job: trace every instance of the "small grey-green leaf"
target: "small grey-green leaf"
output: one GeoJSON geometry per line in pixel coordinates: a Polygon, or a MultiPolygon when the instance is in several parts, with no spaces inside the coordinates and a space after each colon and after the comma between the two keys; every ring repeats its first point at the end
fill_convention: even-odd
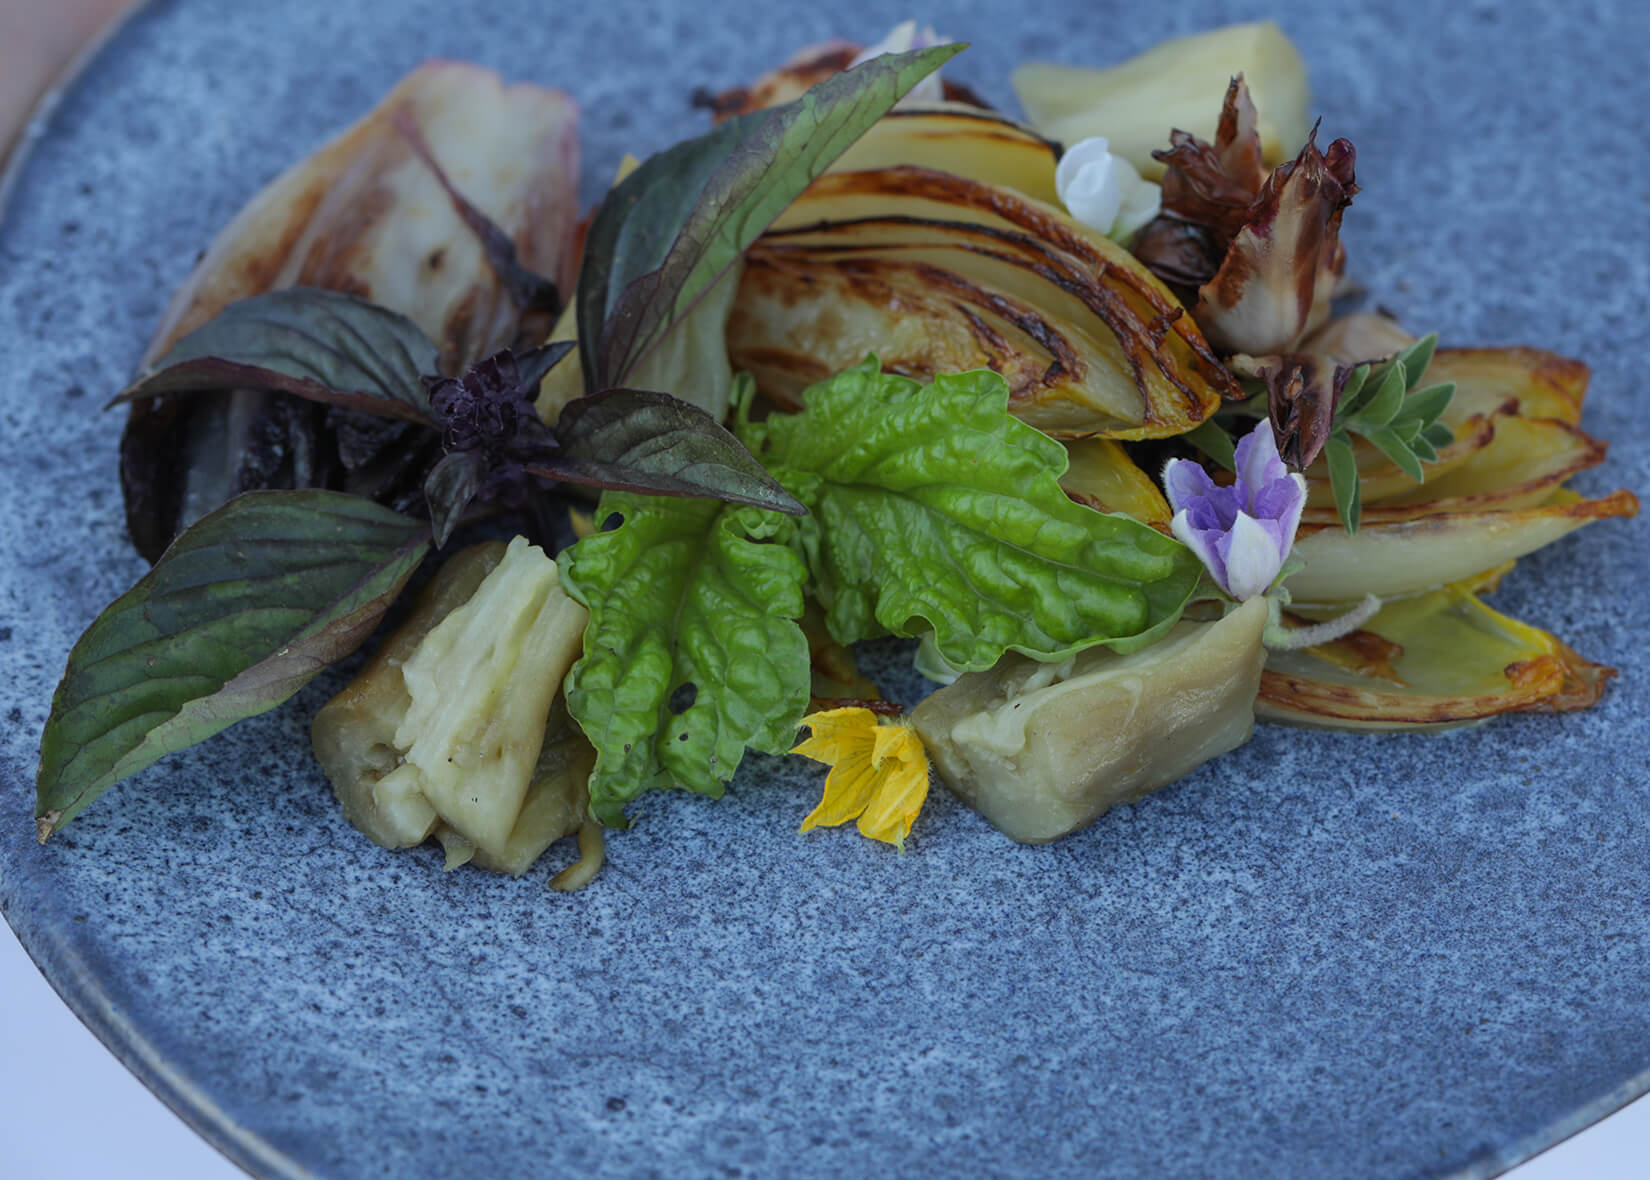
{"type": "Polygon", "coordinates": [[[1393,419],[1402,405],[1407,387],[1404,366],[1396,360],[1383,370],[1373,396],[1347,421],[1350,428],[1387,426],[1393,419]]]}
{"type": "Polygon", "coordinates": [[[1373,444],[1406,474],[1418,482],[1424,481],[1424,471],[1419,460],[1396,431],[1388,427],[1383,427],[1361,432],[1373,444]]]}
{"type": "Polygon", "coordinates": [[[43,735],[36,784],[42,838],[61,827],[115,782],[287,699],[327,665],[348,655],[369,635],[428,550],[428,526],[363,499],[329,491],[249,491],[187,528],[139,582],[98,616],[72,649],[43,735]]]}
{"type": "Polygon", "coordinates": [[[1414,419],[1424,426],[1433,423],[1450,404],[1455,391],[1455,383],[1448,382],[1430,386],[1409,394],[1404,400],[1399,417],[1406,419],[1414,419]]]}
{"type": "Polygon", "coordinates": [[[1412,344],[1402,351],[1394,358],[1394,362],[1403,365],[1407,377],[1407,387],[1413,389],[1423,376],[1435,352],[1437,341],[1437,333],[1431,333],[1412,344]]]}
{"type": "Polygon", "coordinates": [[[1422,434],[1407,442],[1410,448],[1423,463],[1433,463],[1437,461],[1438,452],[1422,434]]]}
{"type": "Polygon", "coordinates": [[[1434,447],[1440,449],[1450,445],[1456,440],[1453,431],[1448,425],[1441,422],[1434,422],[1424,428],[1421,437],[1434,447]]]}
{"type": "Polygon", "coordinates": [[[1370,372],[1370,365],[1366,363],[1357,366],[1349,375],[1343,386],[1335,422],[1339,424],[1352,416],[1373,396],[1374,390],[1368,383],[1370,372]]]}
{"type": "Polygon", "coordinates": [[[1350,441],[1345,434],[1334,434],[1328,441],[1325,448],[1337,512],[1347,534],[1356,534],[1361,518],[1361,489],[1356,457],[1350,441]]]}

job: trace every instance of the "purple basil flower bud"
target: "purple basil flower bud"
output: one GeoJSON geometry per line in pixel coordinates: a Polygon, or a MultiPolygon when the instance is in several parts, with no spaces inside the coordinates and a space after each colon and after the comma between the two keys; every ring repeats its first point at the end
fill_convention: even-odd
{"type": "Polygon", "coordinates": [[[1229,487],[1217,486],[1200,465],[1190,460],[1170,460],[1164,471],[1164,485],[1175,514],[1170,526],[1174,535],[1197,554],[1223,591],[1239,602],[1266,592],[1278,575],[1292,547],[1306,497],[1305,477],[1289,471],[1280,458],[1270,423],[1263,419],[1236,447],[1237,480],[1229,487]]]}

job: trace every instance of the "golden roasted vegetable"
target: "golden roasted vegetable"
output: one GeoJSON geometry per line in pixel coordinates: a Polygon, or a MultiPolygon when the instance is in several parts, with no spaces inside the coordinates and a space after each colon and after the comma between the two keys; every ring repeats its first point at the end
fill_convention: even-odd
{"type": "Polygon", "coordinates": [[[1096,647],[1061,665],[1040,664],[1013,653],[988,672],[967,674],[923,700],[911,717],[942,779],[957,796],[1012,838],[1026,843],[1051,840],[1087,825],[1115,804],[1132,802],[1180,778],[1204,762],[1245,742],[1253,729],[1254,699],[1264,654],[1261,642],[1269,608],[1257,597],[1217,622],[1182,622],[1161,642],[1124,657],[1096,647]]]}
{"type": "Polygon", "coordinates": [[[1371,523],[1372,513],[1366,510],[1364,527],[1351,536],[1338,523],[1302,524],[1294,550],[1306,564],[1286,581],[1295,601],[1308,604],[1356,603],[1369,593],[1383,599],[1414,595],[1463,580],[1539,549],[1592,521],[1636,514],[1639,502],[1631,492],[1620,490],[1600,499],[1586,500],[1560,488],[1541,506],[1493,511],[1448,512],[1385,523],[1371,523]]]}
{"type": "Polygon", "coordinates": [[[1525,348],[1499,349],[1441,349],[1436,352],[1422,379],[1423,386],[1453,381],[1457,389],[1441,420],[1453,427],[1471,417],[1499,412],[1510,399],[1517,404],[1515,411],[1520,417],[1556,419],[1574,425],[1579,423],[1590,373],[1585,363],[1550,352],[1525,348]]]}
{"type": "Polygon", "coordinates": [[[1330,644],[1298,651],[1269,652],[1255,710],[1261,720],[1320,728],[1377,730],[1456,726],[1505,712],[1538,710],[1565,711],[1589,707],[1600,698],[1613,669],[1586,661],[1552,635],[1496,612],[1482,603],[1469,584],[1450,585],[1417,597],[1388,603],[1362,630],[1330,644]]]}
{"type": "Polygon", "coordinates": [[[1012,84],[1033,126],[1049,137],[1068,144],[1099,135],[1108,138],[1110,151],[1130,161],[1147,179],[1161,176],[1164,168],[1151,154],[1168,146],[1171,130],[1181,130],[1213,142],[1222,98],[1233,75],[1243,74],[1256,108],[1264,162],[1272,166],[1294,156],[1308,137],[1309,86],[1305,65],[1298,51],[1276,24],[1271,21],[1225,27],[1200,34],[1167,40],[1115,67],[1096,69],[1033,63],[1014,71],[1012,84]]]}
{"type": "Polygon", "coordinates": [[[384,644],[355,680],[318,712],[312,731],[312,743],[350,822],[383,847],[407,847],[436,836],[448,850],[449,864],[466,862],[519,875],[555,839],[579,831],[586,821],[584,786],[595,755],[555,700],[562,679],[581,649],[585,610],[559,589],[554,562],[519,538],[508,549],[497,543],[473,547],[448,560],[422,595],[412,615],[384,644]]]}
{"type": "Polygon", "coordinates": [[[996,112],[961,103],[948,103],[944,105],[894,109],[876,123],[830,167],[832,172],[870,171],[903,166],[922,167],[1009,188],[1054,207],[1060,204],[1055,182],[1060,146],[1025,126],[996,112]]]}
{"type": "Polygon", "coordinates": [[[1131,459],[1120,444],[1112,440],[1092,438],[1064,441],[1070,465],[1059,481],[1062,488],[1073,500],[1102,512],[1123,513],[1167,533],[1173,513],[1156,484],[1131,459]]]}
{"type": "Polygon", "coordinates": [[[807,386],[875,354],[891,370],[917,377],[987,366],[1003,373],[1011,388],[1011,411],[1025,421],[1059,437],[1161,438],[1189,430],[1240,389],[1171,294],[1122,248],[1050,207],[1002,187],[927,169],[904,167],[825,175],[804,194],[748,254],[745,276],[729,319],[728,346],[735,367],[750,370],[767,395],[790,405],[807,386]]]}

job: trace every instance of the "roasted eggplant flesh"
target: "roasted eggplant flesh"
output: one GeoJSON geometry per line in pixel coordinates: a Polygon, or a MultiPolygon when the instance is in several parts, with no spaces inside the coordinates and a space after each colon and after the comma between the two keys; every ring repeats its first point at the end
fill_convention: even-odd
{"type": "Polygon", "coordinates": [[[1267,603],[1257,597],[1215,622],[1183,621],[1160,642],[1125,656],[1095,647],[1060,665],[1042,664],[1012,653],[988,671],[967,674],[926,698],[911,715],[937,770],[952,792],[1010,837],[1021,842],[1046,842],[1085,826],[1113,806],[1134,801],[1181,778],[1206,761],[1241,745],[1252,733],[1255,695],[1262,665],[1267,603]]]}

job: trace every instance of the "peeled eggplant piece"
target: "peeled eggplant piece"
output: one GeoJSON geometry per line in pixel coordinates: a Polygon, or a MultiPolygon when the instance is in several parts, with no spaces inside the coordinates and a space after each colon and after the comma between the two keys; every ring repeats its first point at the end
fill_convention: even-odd
{"type": "Polygon", "coordinates": [[[950,103],[941,105],[894,109],[877,122],[834,163],[830,171],[845,172],[913,165],[1007,187],[1050,205],[1060,205],[1055,177],[1060,151],[1059,145],[1003,115],[966,104],[950,103]]]}
{"type": "Polygon", "coordinates": [[[448,560],[422,595],[409,619],[388,639],[354,681],[320,711],[312,728],[312,743],[350,822],[383,847],[400,848],[438,837],[448,850],[449,864],[473,860],[478,866],[519,875],[553,840],[578,831],[585,845],[586,783],[595,753],[567,717],[558,695],[565,674],[580,653],[587,612],[560,589],[554,561],[519,537],[507,549],[499,543],[473,547],[448,560]]]}
{"type": "Polygon", "coordinates": [[[910,717],[941,777],[955,794],[1005,834],[1020,842],[1047,842],[1085,826],[1116,804],[1134,802],[1248,740],[1254,724],[1254,702],[1264,656],[1261,640],[1269,612],[1265,601],[1257,597],[1215,622],[1182,621],[1161,642],[1123,657],[1096,647],[1063,664],[1042,664],[1012,653],[987,672],[966,674],[930,695],[910,717]]]}
{"type": "MultiPolygon", "coordinates": [[[[575,104],[564,93],[528,85],[506,86],[492,71],[456,63],[431,63],[412,72],[367,116],[270,183],[222,230],[171,303],[143,361],[148,366],[231,302],[297,284],[349,292],[406,314],[437,344],[443,372],[454,374],[505,346],[541,343],[546,324],[517,305],[507,281],[487,260],[480,238],[413,144],[420,140],[457,190],[510,238],[519,262],[570,292],[576,265],[578,147],[575,104]]],[[[404,427],[368,454],[338,439],[340,412],[312,413],[316,426],[307,433],[269,409],[277,395],[226,391],[225,395],[154,398],[134,404],[122,442],[121,459],[129,528],[140,551],[153,561],[180,528],[240,492],[260,487],[322,486],[368,494],[394,506],[399,491],[418,488],[427,460],[392,469],[417,447],[418,427],[404,427]],[[301,447],[314,453],[307,467],[301,447]]]]}

